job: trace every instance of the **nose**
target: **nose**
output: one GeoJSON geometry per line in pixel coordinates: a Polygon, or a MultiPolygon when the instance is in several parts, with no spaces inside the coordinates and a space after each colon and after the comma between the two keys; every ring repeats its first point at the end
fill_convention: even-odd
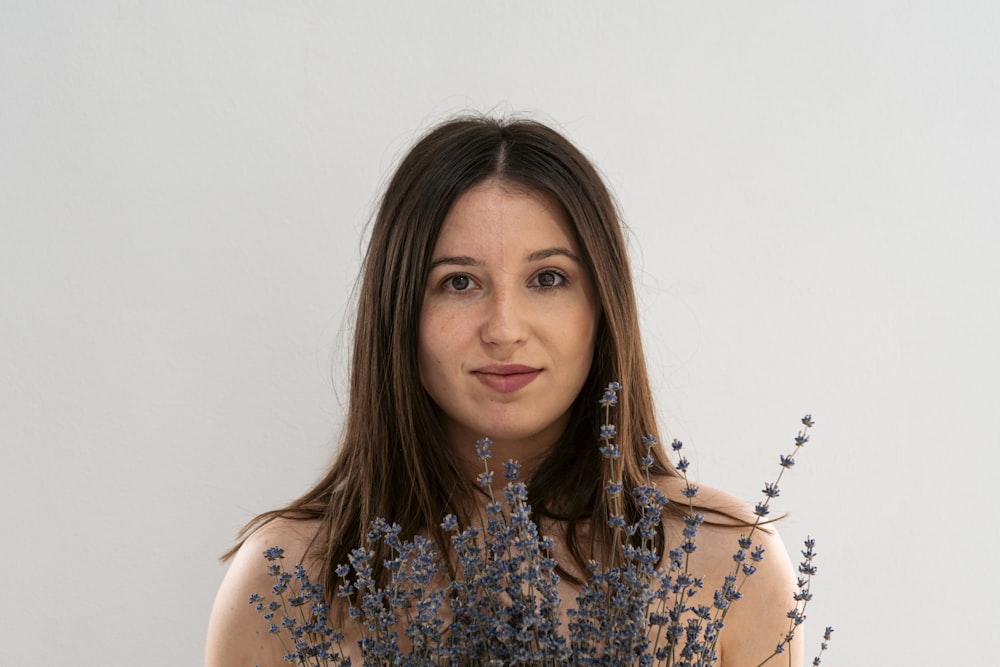
{"type": "Polygon", "coordinates": [[[484,342],[493,346],[510,346],[522,343],[527,338],[529,315],[526,304],[518,297],[514,291],[498,290],[489,299],[482,325],[481,335],[484,342]]]}

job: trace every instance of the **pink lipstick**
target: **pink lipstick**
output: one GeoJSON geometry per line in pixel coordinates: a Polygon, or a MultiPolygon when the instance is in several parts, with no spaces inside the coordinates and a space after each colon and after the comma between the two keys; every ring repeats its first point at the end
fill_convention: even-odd
{"type": "Polygon", "coordinates": [[[513,393],[528,385],[541,373],[541,369],[520,365],[502,365],[498,364],[475,369],[473,373],[477,379],[489,388],[499,393],[513,393]]]}

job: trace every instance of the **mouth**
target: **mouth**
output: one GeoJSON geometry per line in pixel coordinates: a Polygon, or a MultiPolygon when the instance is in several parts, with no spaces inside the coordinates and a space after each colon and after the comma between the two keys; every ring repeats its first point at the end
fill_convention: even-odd
{"type": "Polygon", "coordinates": [[[540,368],[521,365],[498,365],[483,366],[471,372],[477,380],[493,391],[500,393],[513,393],[523,388],[535,380],[542,371],[540,368]]]}

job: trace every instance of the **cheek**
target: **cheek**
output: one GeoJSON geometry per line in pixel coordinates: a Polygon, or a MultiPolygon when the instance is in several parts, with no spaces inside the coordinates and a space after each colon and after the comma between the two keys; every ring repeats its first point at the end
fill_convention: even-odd
{"type": "Polygon", "coordinates": [[[432,311],[422,313],[419,326],[417,358],[420,377],[422,383],[426,389],[430,390],[429,384],[434,384],[435,378],[439,376],[442,369],[446,364],[449,349],[453,349],[454,345],[449,334],[451,330],[447,323],[437,314],[432,311]]]}
{"type": "Polygon", "coordinates": [[[588,300],[582,307],[577,310],[573,323],[573,331],[577,332],[576,344],[578,352],[589,354],[586,358],[589,363],[596,343],[599,316],[596,307],[588,300]]]}
{"type": "Polygon", "coordinates": [[[468,308],[449,307],[448,305],[435,304],[425,306],[420,316],[418,335],[418,345],[436,354],[445,354],[469,334],[471,317],[468,308]]]}

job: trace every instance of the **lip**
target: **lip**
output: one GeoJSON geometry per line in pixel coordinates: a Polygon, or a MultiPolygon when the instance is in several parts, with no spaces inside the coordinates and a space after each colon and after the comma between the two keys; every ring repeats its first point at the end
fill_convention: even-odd
{"type": "Polygon", "coordinates": [[[515,364],[506,365],[500,364],[494,364],[472,370],[472,374],[482,383],[489,388],[499,393],[513,393],[523,388],[535,380],[543,372],[539,368],[515,364]]]}

